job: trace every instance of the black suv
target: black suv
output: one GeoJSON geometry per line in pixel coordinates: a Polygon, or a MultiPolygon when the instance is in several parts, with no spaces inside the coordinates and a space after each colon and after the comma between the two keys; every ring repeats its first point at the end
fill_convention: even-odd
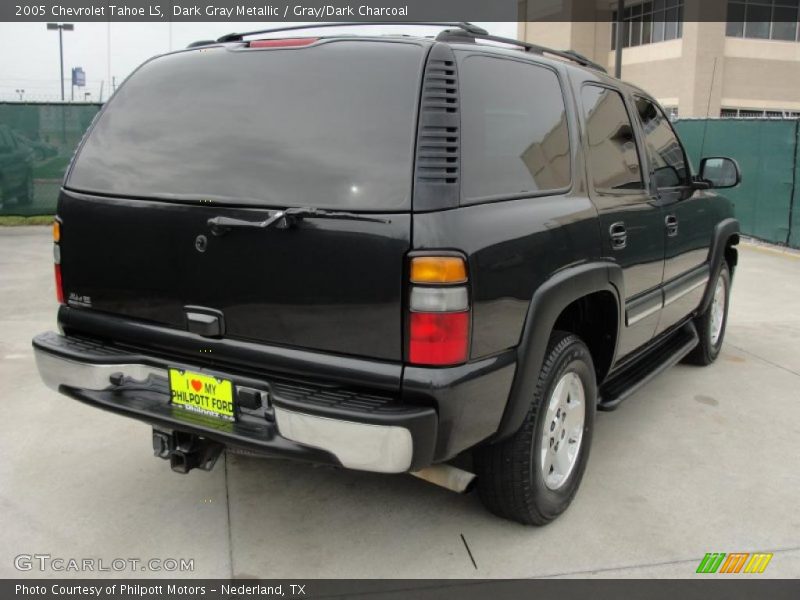
{"type": "Polygon", "coordinates": [[[73,399],[152,424],[154,452],[178,471],[212,467],[222,448],[386,473],[410,472],[453,489],[465,490],[476,475],[480,497],[495,514],[529,524],[545,524],[565,510],[578,488],[589,454],[595,411],[614,408],[654,375],[685,358],[702,365],[714,362],[722,345],[739,229],[731,202],[710,190],[739,184],[739,168],[730,158],[705,158],[696,177],[664,110],[645,92],[618,81],[581,56],[495,37],[470,24],[458,24],[433,37],[343,35],[252,40],[256,33],[230,35],[149,60],[124,83],[91,125],[64,180],[54,232],[60,333],[43,333],[33,341],[40,374],[47,384],[73,399]]]}

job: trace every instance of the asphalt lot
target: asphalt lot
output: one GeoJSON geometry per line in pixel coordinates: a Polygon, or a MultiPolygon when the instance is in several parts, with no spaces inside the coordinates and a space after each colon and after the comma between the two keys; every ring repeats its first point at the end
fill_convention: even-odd
{"type": "Polygon", "coordinates": [[[679,365],[647,386],[613,413],[599,413],[589,469],[574,504],[558,521],[544,528],[527,528],[495,518],[483,509],[476,495],[459,496],[408,476],[385,476],[230,455],[212,471],[177,475],[151,454],[148,426],[90,408],[48,390],[38,379],[30,345],[32,335],[56,327],[50,228],[0,228],[0,380],[3,389],[0,445],[0,577],[89,576],[93,573],[19,572],[14,567],[15,555],[40,553],[63,558],[128,559],[194,558],[194,573],[122,572],[117,576],[278,577],[692,577],[705,552],[775,552],[763,577],[799,577],[800,565],[800,254],[746,244],[742,246],[724,352],[716,364],[706,369],[679,365]]]}

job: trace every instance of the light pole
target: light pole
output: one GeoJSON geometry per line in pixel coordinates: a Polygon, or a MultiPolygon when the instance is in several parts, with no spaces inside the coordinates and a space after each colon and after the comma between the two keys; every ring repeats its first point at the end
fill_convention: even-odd
{"type": "Polygon", "coordinates": [[[23,96],[25,92],[25,90],[23,89],[16,89],[15,92],[16,93],[19,95],[19,100],[21,101],[23,100],[23,96]]]}
{"type": "Polygon", "coordinates": [[[63,53],[63,31],[74,31],[74,25],[67,23],[47,23],[47,30],[58,30],[59,34],[60,67],[61,98],[62,102],[65,100],[64,85],[63,53]]]}
{"type": "Polygon", "coordinates": [[[623,26],[625,25],[624,14],[625,0],[618,0],[617,4],[616,19],[615,57],[615,77],[619,79],[621,76],[622,71],[623,45],[624,41],[623,32],[623,26]]]}

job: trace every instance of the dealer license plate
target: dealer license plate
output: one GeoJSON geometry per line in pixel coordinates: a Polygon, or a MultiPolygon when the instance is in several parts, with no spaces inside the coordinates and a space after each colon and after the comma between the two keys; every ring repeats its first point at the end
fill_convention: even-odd
{"type": "Polygon", "coordinates": [[[229,420],[234,420],[233,397],[231,381],[193,372],[170,368],[169,373],[171,403],[188,410],[229,420]]]}

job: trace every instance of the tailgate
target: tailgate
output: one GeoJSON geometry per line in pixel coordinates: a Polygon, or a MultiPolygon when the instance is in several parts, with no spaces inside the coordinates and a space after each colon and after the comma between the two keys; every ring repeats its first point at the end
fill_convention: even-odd
{"type": "Polygon", "coordinates": [[[409,251],[412,171],[420,83],[426,49],[416,43],[342,40],[322,40],[294,48],[254,49],[243,43],[168,54],[144,64],[123,84],[97,118],[72,164],[58,205],[62,226],[61,259],[64,291],[68,304],[186,329],[186,306],[197,306],[222,312],[227,338],[393,360],[402,359],[402,288],[405,254],[409,251]],[[349,213],[349,219],[303,218],[290,228],[234,229],[215,236],[207,222],[216,216],[258,222],[290,207],[349,213]]]}
{"type": "Polygon", "coordinates": [[[98,198],[64,191],[60,202],[62,279],[67,304],[133,317],[185,329],[185,306],[197,305],[223,311],[226,337],[385,359],[402,358],[402,325],[401,300],[404,257],[409,247],[410,217],[404,213],[380,215],[386,223],[355,221],[304,219],[291,229],[236,230],[219,237],[212,235],[206,221],[217,215],[256,221],[268,218],[268,210],[201,207],[167,202],[98,198]],[[204,252],[198,251],[196,241],[201,234],[207,240],[204,252]]]}

